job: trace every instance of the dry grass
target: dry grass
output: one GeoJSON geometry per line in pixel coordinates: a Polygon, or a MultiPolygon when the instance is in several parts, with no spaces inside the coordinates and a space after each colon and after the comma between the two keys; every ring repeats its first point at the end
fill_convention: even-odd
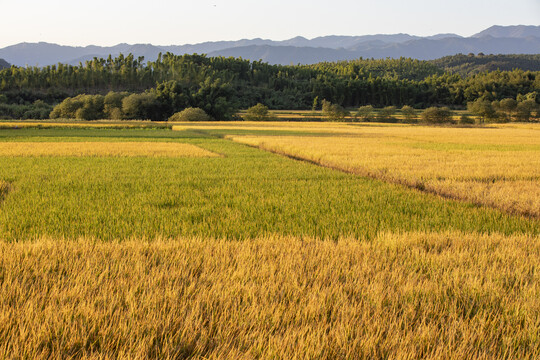
{"type": "Polygon", "coordinates": [[[158,157],[218,157],[220,155],[191,144],[174,142],[169,143],[165,142],[0,142],[0,156],[19,156],[23,157],[36,156],[74,156],[78,157],[89,156],[121,156],[126,157],[135,156],[158,157]]]}
{"type": "MultiPolygon", "coordinates": [[[[540,217],[540,127],[514,125],[513,127],[489,128],[386,127],[352,127],[345,136],[230,136],[236,141],[260,147],[264,149],[316,162],[322,165],[410,186],[436,193],[449,197],[497,207],[506,211],[540,217]]],[[[333,125],[328,131],[337,129],[333,125]]],[[[316,131],[325,131],[319,127],[316,131]]]]}
{"type": "Polygon", "coordinates": [[[403,359],[422,358],[444,359],[497,358],[537,359],[540,355],[540,239],[528,236],[503,237],[499,235],[483,236],[457,233],[383,235],[371,242],[361,242],[353,239],[334,242],[278,237],[239,242],[191,239],[146,242],[141,240],[118,243],[108,243],[85,240],[74,242],[52,240],[18,243],[0,243],[0,358],[184,358],[229,359],[282,358],[286,359],[385,358],[403,359]]]}

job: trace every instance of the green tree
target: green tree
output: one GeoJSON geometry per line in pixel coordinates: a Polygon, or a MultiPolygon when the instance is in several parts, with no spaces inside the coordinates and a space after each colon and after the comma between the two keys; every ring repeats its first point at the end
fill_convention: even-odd
{"type": "Polygon", "coordinates": [[[75,119],[84,120],[95,120],[105,118],[103,111],[104,107],[104,97],[101,95],[88,95],[82,94],[75,97],[69,97],[53,108],[49,116],[54,119],[57,118],[75,119]]]}
{"type": "Polygon", "coordinates": [[[395,118],[392,117],[395,115],[396,111],[396,107],[394,106],[387,106],[382,109],[379,112],[378,120],[385,122],[387,121],[391,121],[395,118]]]}
{"type": "Polygon", "coordinates": [[[346,117],[350,115],[350,113],[341,106],[337,104],[333,104],[327,100],[323,100],[322,103],[322,110],[323,116],[324,116],[331,121],[343,121],[346,117]]]}
{"type": "Polygon", "coordinates": [[[315,97],[312,104],[312,112],[318,111],[317,110],[319,107],[319,98],[320,97],[316,96],[315,97]]]}
{"type": "Polygon", "coordinates": [[[480,118],[481,122],[492,121],[497,119],[497,113],[489,100],[479,99],[473,102],[469,102],[467,105],[467,109],[472,113],[480,118]]]}
{"type": "Polygon", "coordinates": [[[424,122],[432,124],[440,124],[452,121],[452,111],[447,107],[429,107],[422,112],[421,117],[424,122]]]}
{"type": "Polygon", "coordinates": [[[368,122],[372,120],[373,118],[373,110],[374,112],[373,106],[369,105],[365,105],[358,108],[356,115],[358,117],[363,121],[367,121],[368,122]]]}
{"type": "Polygon", "coordinates": [[[140,94],[132,94],[122,99],[122,111],[126,119],[130,119],[145,120],[149,119],[154,121],[165,120],[165,119],[159,117],[156,110],[159,105],[158,104],[155,95],[150,93],[144,93],[140,94]]]}
{"type": "Polygon", "coordinates": [[[498,106],[499,110],[506,119],[507,121],[511,121],[514,114],[515,114],[517,107],[517,101],[513,99],[509,98],[504,98],[506,99],[501,100],[498,102],[498,106]]]}
{"type": "Polygon", "coordinates": [[[410,106],[406,105],[404,105],[401,109],[401,113],[402,113],[404,117],[406,122],[411,123],[416,122],[417,120],[417,114],[415,109],[410,106]]]}
{"type": "Polygon", "coordinates": [[[538,117],[538,105],[535,100],[531,99],[527,99],[518,103],[516,109],[516,113],[518,121],[522,121],[527,122],[534,118],[538,117]]]}
{"type": "Polygon", "coordinates": [[[103,119],[104,117],[103,108],[104,110],[104,97],[100,95],[87,95],[83,97],[82,105],[75,113],[75,118],[82,120],[94,120],[103,119]]]}
{"type": "Polygon", "coordinates": [[[104,108],[103,110],[105,117],[109,119],[120,120],[123,118],[122,109],[122,100],[126,97],[130,95],[126,92],[114,92],[110,91],[104,98],[104,108]]]}

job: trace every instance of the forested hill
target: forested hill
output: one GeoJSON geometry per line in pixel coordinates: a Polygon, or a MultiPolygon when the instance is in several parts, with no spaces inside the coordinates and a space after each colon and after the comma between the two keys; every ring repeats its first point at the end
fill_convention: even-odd
{"type": "MultiPolygon", "coordinates": [[[[273,65],[259,61],[253,62],[241,59],[195,55],[180,56],[167,53],[151,63],[131,55],[105,59],[95,59],[76,66],[62,64],[44,67],[11,67],[0,71],[0,116],[13,118],[36,117],[47,117],[51,105],[80,94],[98,94],[103,96],[113,91],[120,95],[111,97],[119,105],[128,94],[141,94],[129,100],[137,101],[136,109],[145,108],[145,111],[131,116],[156,120],[164,120],[173,113],[188,107],[200,107],[217,120],[230,119],[237,109],[244,109],[261,102],[272,109],[308,109],[324,100],[347,107],[356,107],[369,104],[376,107],[409,105],[420,108],[438,105],[465,107],[467,103],[479,99],[492,101],[523,96],[540,100],[540,72],[519,70],[482,72],[469,75],[446,72],[439,66],[449,69],[460,61],[441,60],[441,64],[407,58],[378,60],[370,59],[291,66],[273,65]]],[[[471,56],[468,61],[481,63],[483,59],[474,60],[471,56]]],[[[102,104],[105,99],[97,97],[95,101],[102,104]]]]}
{"type": "Polygon", "coordinates": [[[487,55],[479,54],[479,56],[458,54],[454,56],[447,56],[430,62],[442,70],[452,73],[457,73],[464,76],[475,74],[487,71],[494,71],[498,70],[505,71],[510,71],[515,69],[519,69],[527,71],[540,71],[540,55],[487,55]]]}
{"type": "Polygon", "coordinates": [[[0,69],[7,68],[11,66],[8,62],[3,59],[0,58],[0,69]]]}

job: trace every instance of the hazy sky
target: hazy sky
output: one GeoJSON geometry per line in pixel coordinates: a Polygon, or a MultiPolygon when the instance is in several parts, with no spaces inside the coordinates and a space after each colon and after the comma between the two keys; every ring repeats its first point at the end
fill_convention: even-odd
{"type": "Polygon", "coordinates": [[[209,0],[175,1],[169,0],[139,1],[90,0],[84,1],[70,0],[0,0],[0,47],[23,42],[51,42],[67,45],[114,45],[118,43],[151,43],[157,45],[181,44],[220,40],[234,40],[259,37],[276,40],[281,40],[300,35],[308,38],[327,35],[360,35],[382,33],[408,33],[414,35],[430,35],[450,32],[465,36],[469,36],[492,25],[540,25],[540,0],[313,0],[275,0],[271,1],[229,0],[209,0]]]}

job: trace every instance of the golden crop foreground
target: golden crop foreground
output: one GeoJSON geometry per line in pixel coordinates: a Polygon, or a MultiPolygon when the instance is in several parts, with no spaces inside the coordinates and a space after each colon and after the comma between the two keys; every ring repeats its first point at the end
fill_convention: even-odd
{"type": "Polygon", "coordinates": [[[540,128],[447,128],[425,127],[352,127],[347,133],[342,135],[284,136],[230,136],[233,140],[252,145],[268,150],[316,162],[322,165],[406,185],[446,196],[500,208],[507,211],[540,217],[540,128]]]}
{"type": "Polygon", "coordinates": [[[45,240],[19,243],[0,243],[0,358],[179,358],[192,357],[212,359],[293,358],[301,359],[370,358],[510,358],[537,359],[540,355],[540,238],[528,236],[474,235],[455,233],[430,234],[416,233],[396,235],[385,233],[370,242],[343,239],[335,242],[277,236],[239,242],[210,239],[190,239],[118,242],[45,240]]]}
{"type": "Polygon", "coordinates": [[[75,156],[79,157],[88,156],[137,156],[160,157],[218,157],[220,155],[191,144],[175,142],[0,142],[0,156],[75,156]]]}

